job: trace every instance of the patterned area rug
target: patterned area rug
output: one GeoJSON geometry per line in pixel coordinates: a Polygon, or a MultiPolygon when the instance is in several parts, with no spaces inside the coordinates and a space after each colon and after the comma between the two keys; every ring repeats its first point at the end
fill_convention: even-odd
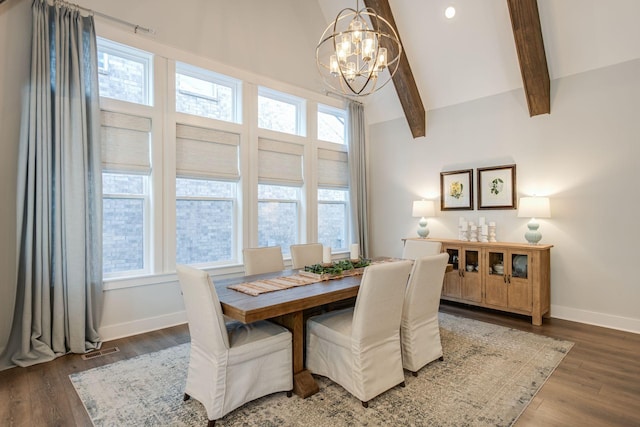
{"type": "MultiPolygon", "coordinates": [[[[416,378],[405,371],[406,388],[397,387],[373,399],[367,409],[338,385],[323,377],[316,377],[321,391],[305,400],[295,396],[288,399],[284,393],[278,393],[256,400],[237,409],[218,421],[217,426],[497,426],[508,426],[514,423],[539,389],[571,348],[573,343],[441,313],[440,320],[442,342],[445,358],[444,362],[436,361],[421,370],[416,378]]],[[[95,426],[206,426],[206,414],[202,405],[196,400],[182,401],[189,351],[189,343],[74,374],[70,378],[95,426]]]]}

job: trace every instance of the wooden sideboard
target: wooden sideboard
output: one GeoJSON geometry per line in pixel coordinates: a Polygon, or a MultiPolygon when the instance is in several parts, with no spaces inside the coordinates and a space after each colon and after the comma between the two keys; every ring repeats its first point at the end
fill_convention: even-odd
{"type": "MultiPolygon", "coordinates": [[[[429,238],[428,241],[442,242],[442,252],[449,253],[449,263],[453,265],[453,269],[445,274],[441,299],[453,301],[531,316],[533,325],[542,325],[542,316],[548,316],[550,309],[550,250],[554,245],[534,245],[502,242],[490,243],[473,242],[445,239],[429,238]]],[[[422,240],[417,237],[403,240],[422,240]]]]}

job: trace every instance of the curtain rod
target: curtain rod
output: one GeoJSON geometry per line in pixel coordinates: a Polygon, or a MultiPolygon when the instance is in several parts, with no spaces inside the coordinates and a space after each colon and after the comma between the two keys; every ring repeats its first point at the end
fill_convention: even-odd
{"type": "Polygon", "coordinates": [[[155,30],[136,24],[130,22],[107,14],[84,7],[77,4],[72,3],[62,0],[54,0],[54,5],[62,5],[67,6],[74,7],[91,15],[93,15],[113,21],[126,26],[133,27],[134,33],[143,32],[150,34],[155,34],[155,30]]]}
{"type": "Polygon", "coordinates": [[[353,98],[342,94],[327,90],[325,90],[325,95],[327,95],[337,97],[342,99],[345,100],[359,104],[363,104],[362,102],[358,101],[353,98]]]}

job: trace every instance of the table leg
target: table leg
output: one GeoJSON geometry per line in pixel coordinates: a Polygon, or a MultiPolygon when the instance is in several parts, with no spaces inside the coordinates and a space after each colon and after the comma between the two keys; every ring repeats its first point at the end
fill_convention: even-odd
{"type": "Polygon", "coordinates": [[[304,368],[304,324],[303,311],[297,312],[281,316],[273,320],[289,329],[293,336],[293,357],[294,393],[303,398],[309,397],[319,391],[319,387],[309,371],[304,368]]]}

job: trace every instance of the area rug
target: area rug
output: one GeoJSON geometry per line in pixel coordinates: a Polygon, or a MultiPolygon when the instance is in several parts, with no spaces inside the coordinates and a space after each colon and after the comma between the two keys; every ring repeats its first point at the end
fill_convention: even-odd
{"type": "MultiPolygon", "coordinates": [[[[514,423],[539,389],[571,348],[573,343],[451,315],[440,313],[441,336],[445,360],[433,362],[419,372],[417,378],[405,371],[406,388],[396,387],[371,400],[368,410],[338,385],[323,377],[316,377],[321,391],[306,399],[297,397],[287,398],[285,393],[276,393],[249,403],[228,414],[217,422],[217,426],[477,426],[508,426],[514,423]]],[[[189,343],[70,375],[73,384],[95,426],[205,426],[207,421],[204,407],[194,399],[182,401],[188,361],[189,343]]]]}

